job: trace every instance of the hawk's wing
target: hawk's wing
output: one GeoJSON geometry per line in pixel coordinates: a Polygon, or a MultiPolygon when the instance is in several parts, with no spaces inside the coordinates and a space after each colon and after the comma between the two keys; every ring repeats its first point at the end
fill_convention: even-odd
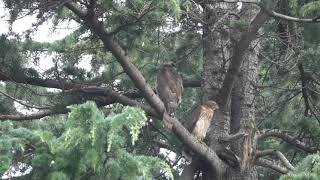
{"type": "Polygon", "coordinates": [[[198,140],[202,140],[201,141],[205,138],[206,134],[207,131],[211,123],[213,115],[214,110],[210,108],[206,108],[206,106],[201,106],[200,110],[200,114],[198,119],[196,123],[193,128],[192,133],[194,136],[198,138],[198,140]]]}
{"type": "Polygon", "coordinates": [[[194,106],[191,111],[190,111],[182,118],[182,122],[181,122],[187,130],[191,133],[197,122],[200,116],[201,112],[201,104],[198,104],[194,106]]]}
{"type": "Polygon", "coordinates": [[[173,69],[172,69],[166,68],[168,69],[161,69],[157,77],[157,84],[156,86],[157,92],[160,98],[163,102],[165,106],[168,113],[170,114],[174,113],[180,102],[183,89],[182,79],[180,75],[173,69]]]}
{"type": "Polygon", "coordinates": [[[166,74],[168,86],[169,86],[171,93],[175,95],[175,101],[179,104],[181,102],[181,98],[183,90],[183,81],[181,75],[179,74],[175,71],[170,71],[172,72],[167,72],[166,74]]]}
{"type": "Polygon", "coordinates": [[[170,79],[168,75],[165,73],[160,72],[157,76],[156,87],[157,93],[160,98],[163,102],[166,109],[169,114],[174,112],[175,111],[176,103],[176,94],[172,91],[170,86],[169,83],[170,79]]]}

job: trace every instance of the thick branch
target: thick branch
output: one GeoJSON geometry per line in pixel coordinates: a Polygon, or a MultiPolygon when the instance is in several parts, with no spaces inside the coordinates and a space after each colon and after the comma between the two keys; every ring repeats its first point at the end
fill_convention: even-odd
{"type": "Polygon", "coordinates": [[[73,2],[69,2],[65,5],[82,19],[87,26],[102,40],[106,48],[114,55],[117,60],[121,65],[126,73],[131,79],[135,85],[142,93],[148,102],[157,112],[161,116],[163,115],[168,116],[163,118],[169,118],[172,125],[172,129],[175,134],[186,144],[195,152],[197,153],[211,164],[213,169],[218,173],[221,173],[221,166],[222,162],[214,151],[207,146],[197,141],[184,127],[176,118],[172,118],[165,114],[164,114],[165,110],[162,102],[149,85],[144,78],[140,71],[131,63],[129,58],[126,52],[120,45],[115,37],[107,33],[102,25],[102,22],[99,22],[96,18],[92,17],[88,17],[81,8],[80,6],[73,2]]]}
{"type": "Polygon", "coordinates": [[[256,154],[256,158],[260,158],[260,157],[272,155],[277,156],[286,168],[290,170],[294,170],[294,167],[288,160],[280,151],[271,149],[270,150],[258,151],[256,154]]]}
{"type": "Polygon", "coordinates": [[[261,158],[259,159],[255,162],[256,165],[272,169],[282,174],[285,174],[289,172],[289,170],[287,168],[283,167],[282,166],[275,163],[273,161],[261,158]]]}
{"type": "MultiPolygon", "coordinates": [[[[87,83],[74,82],[65,80],[60,80],[60,81],[53,79],[44,79],[33,77],[21,76],[21,74],[18,78],[15,74],[8,75],[8,73],[0,72],[0,81],[13,82],[17,83],[21,83],[38,86],[50,88],[54,88],[64,90],[65,90],[66,93],[68,90],[76,92],[80,92],[93,95],[104,96],[110,99],[109,103],[107,105],[109,104],[116,103],[116,101],[110,100],[113,98],[107,92],[106,88],[105,87],[93,86],[87,83]]],[[[120,94],[123,94],[121,95],[133,99],[138,98],[142,98],[143,96],[141,92],[139,90],[135,89],[130,89],[126,91],[120,94]]],[[[183,79],[183,84],[185,88],[190,87],[199,87],[202,85],[201,84],[200,80],[196,79],[183,79]]]]}
{"type": "Polygon", "coordinates": [[[309,146],[303,142],[290,135],[286,132],[281,130],[273,129],[269,130],[263,130],[258,136],[257,134],[255,139],[260,140],[269,137],[274,137],[279,138],[296,147],[303,150],[304,151],[310,153],[315,153],[320,150],[320,148],[317,146],[309,146]]]}
{"type": "MultiPolygon", "coordinates": [[[[121,94],[115,91],[105,87],[92,86],[88,86],[86,83],[84,84],[64,80],[60,81],[53,79],[44,79],[32,77],[22,76],[17,77],[13,74],[7,75],[11,73],[6,73],[6,76],[4,72],[0,72],[0,80],[5,81],[19,83],[23,83],[38,86],[50,88],[54,88],[73,91],[74,92],[79,92],[87,94],[100,96],[100,99],[98,102],[102,102],[105,105],[109,105],[115,103],[120,103],[125,105],[138,106],[142,107],[148,114],[154,117],[159,117],[157,113],[153,109],[146,105],[140,104],[136,101],[131,99],[139,98],[143,97],[141,92],[136,89],[128,90],[121,94]]],[[[3,115],[1,119],[9,119],[13,120],[18,119],[23,119],[23,117],[26,117],[26,120],[36,119],[40,118],[54,114],[60,113],[58,112],[52,112],[50,113],[44,113],[24,115],[3,115]]],[[[201,85],[200,80],[192,79],[184,79],[183,83],[185,87],[200,87],[201,85]]]]}
{"type": "Polygon", "coordinates": [[[236,45],[234,49],[233,54],[230,65],[222,86],[220,90],[220,96],[219,105],[223,111],[225,109],[228,101],[230,97],[232,88],[237,75],[238,75],[243,59],[243,57],[251,42],[255,38],[255,34],[257,33],[259,29],[268,18],[268,16],[276,17],[292,21],[303,22],[320,22],[320,19],[316,18],[308,19],[304,19],[291,17],[274,12],[272,8],[269,8],[274,6],[274,2],[263,1],[255,0],[221,0],[221,2],[238,2],[255,3],[259,5],[262,10],[258,14],[252,22],[248,31],[242,34],[241,39],[236,45]],[[267,4],[267,6],[264,5],[267,4]]]}
{"type": "Polygon", "coordinates": [[[159,114],[163,114],[165,110],[164,106],[162,102],[149,85],[141,73],[131,62],[128,56],[126,51],[121,47],[119,43],[115,37],[106,32],[101,22],[97,18],[93,16],[89,16],[79,5],[73,2],[69,2],[65,5],[83,20],[86,25],[101,39],[105,46],[113,55],[121,65],[123,69],[126,73],[131,79],[135,85],[143,94],[147,101],[159,114]]]}
{"type": "Polygon", "coordinates": [[[242,34],[241,39],[235,46],[233,51],[233,55],[227,73],[223,82],[222,89],[221,87],[219,95],[220,93],[219,105],[222,110],[225,110],[229,101],[231,93],[233,87],[237,76],[238,76],[240,69],[241,64],[242,64],[245,53],[248,49],[250,44],[256,37],[257,32],[264,23],[268,18],[268,16],[264,11],[260,11],[256,16],[250,25],[247,31],[242,34]]]}
{"type": "MultiPolygon", "coordinates": [[[[98,93],[99,95],[103,95],[107,97],[102,97],[100,96],[96,101],[99,107],[109,105],[115,103],[119,103],[124,105],[135,106],[141,107],[147,114],[154,117],[159,118],[159,116],[157,112],[155,112],[155,110],[148,106],[131,99],[123,95],[122,95],[115,91],[110,89],[106,89],[97,88],[96,90],[93,88],[88,88],[89,91],[92,92],[98,93]]],[[[64,108],[63,106],[63,110],[51,110],[41,111],[36,113],[32,113],[27,115],[0,115],[0,120],[7,120],[5,119],[14,120],[28,120],[37,119],[51,115],[56,114],[64,114],[68,112],[68,111],[65,106],[64,108]]],[[[87,88],[83,88],[78,91],[86,93],[87,88]]]]}
{"type": "Polygon", "coordinates": [[[217,174],[221,174],[223,170],[222,167],[221,169],[223,163],[220,159],[216,153],[216,152],[206,145],[197,140],[194,136],[190,134],[178,120],[174,118],[166,117],[170,118],[173,125],[172,129],[175,134],[191,149],[195,152],[202,158],[212,165],[213,170],[214,169],[217,174]]]}
{"type": "Polygon", "coordinates": [[[20,76],[22,75],[17,76],[17,74],[12,74],[7,72],[3,72],[0,68],[0,81],[7,81],[19,83],[23,83],[33,85],[44,87],[61,89],[66,90],[74,88],[78,88],[82,86],[81,84],[72,82],[70,81],[60,81],[52,79],[43,79],[34,77],[20,76]]]}
{"type": "MultiPolygon", "coordinates": [[[[221,172],[221,169],[220,169],[216,167],[221,167],[222,162],[214,151],[204,144],[195,139],[183,126],[177,119],[171,119],[173,123],[173,130],[183,142],[189,146],[193,151],[198,153],[201,157],[208,161],[214,167],[216,171],[221,172]]],[[[37,119],[51,115],[56,114],[64,114],[68,112],[68,111],[69,110],[66,109],[59,111],[48,110],[30,114],[28,115],[0,115],[0,119],[3,120],[7,120],[7,119],[19,121],[17,120],[28,120],[37,119]]],[[[116,100],[117,99],[120,102],[126,105],[137,106],[142,107],[150,116],[150,112],[151,114],[155,114],[156,112],[152,109],[128,98],[120,95],[115,92],[109,91],[109,94],[112,94],[116,100]]]]}
{"type": "Polygon", "coordinates": [[[201,87],[201,81],[198,79],[187,78],[183,78],[183,84],[184,88],[191,87],[195,87],[193,88],[197,87],[201,87]]]}

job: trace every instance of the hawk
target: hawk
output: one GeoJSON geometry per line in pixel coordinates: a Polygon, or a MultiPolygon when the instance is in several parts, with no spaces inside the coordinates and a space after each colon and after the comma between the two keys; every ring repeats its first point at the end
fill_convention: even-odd
{"type": "Polygon", "coordinates": [[[202,104],[197,106],[184,118],[183,119],[182,123],[187,130],[191,133],[200,141],[201,141],[205,138],[206,134],[207,131],[210,125],[215,111],[219,108],[216,102],[214,101],[209,100],[202,104]]]}
{"type": "Polygon", "coordinates": [[[169,116],[173,117],[175,113],[179,103],[181,102],[181,98],[183,90],[183,81],[181,75],[176,71],[174,63],[170,62],[168,62],[161,65],[157,75],[156,88],[157,93],[159,97],[163,102],[166,110],[169,116]]]}

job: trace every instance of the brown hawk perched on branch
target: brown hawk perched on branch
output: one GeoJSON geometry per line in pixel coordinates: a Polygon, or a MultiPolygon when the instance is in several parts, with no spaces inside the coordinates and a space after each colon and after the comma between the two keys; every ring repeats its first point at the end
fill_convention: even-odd
{"type": "Polygon", "coordinates": [[[207,131],[210,125],[215,111],[219,108],[216,102],[215,101],[211,101],[209,100],[202,104],[197,106],[189,113],[187,115],[183,120],[182,123],[187,130],[191,133],[200,141],[202,141],[205,137],[207,131]]]}
{"type": "Polygon", "coordinates": [[[174,63],[170,62],[168,62],[161,65],[157,75],[156,88],[157,93],[160,98],[163,102],[167,113],[172,117],[173,117],[180,102],[181,102],[181,98],[183,90],[183,81],[181,75],[176,71],[174,63]]]}

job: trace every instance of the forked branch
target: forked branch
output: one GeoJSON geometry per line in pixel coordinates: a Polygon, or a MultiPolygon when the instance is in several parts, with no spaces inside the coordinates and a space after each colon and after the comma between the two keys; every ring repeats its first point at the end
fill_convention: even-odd
{"type": "Polygon", "coordinates": [[[255,161],[255,163],[256,165],[272,169],[282,174],[285,174],[289,172],[290,171],[286,168],[280,165],[279,165],[272,161],[267,159],[261,158],[259,158],[259,159],[255,161]]]}
{"type": "Polygon", "coordinates": [[[237,76],[238,76],[240,69],[240,67],[244,59],[245,52],[248,50],[249,46],[251,43],[256,37],[256,35],[261,26],[264,24],[269,17],[264,11],[260,11],[252,21],[247,31],[242,34],[239,42],[237,42],[233,50],[233,53],[229,67],[223,82],[222,87],[220,90],[219,95],[220,99],[219,100],[219,105],[220,109],[225,110],[226,110],[228,102],[230,98],[232,89],[234,85],[237,76]]]}
{"type": "Polygon", "coordinates": [[[270,150],[258,151],[256,154],[255,158],[260,158],[266,156],[270,156],[270,155],[278,157],[279,159],[287,169],[292,170],[294,170],[294,167],[284,155],[284,154],[277,150],[269,149],[270,150]]]}

